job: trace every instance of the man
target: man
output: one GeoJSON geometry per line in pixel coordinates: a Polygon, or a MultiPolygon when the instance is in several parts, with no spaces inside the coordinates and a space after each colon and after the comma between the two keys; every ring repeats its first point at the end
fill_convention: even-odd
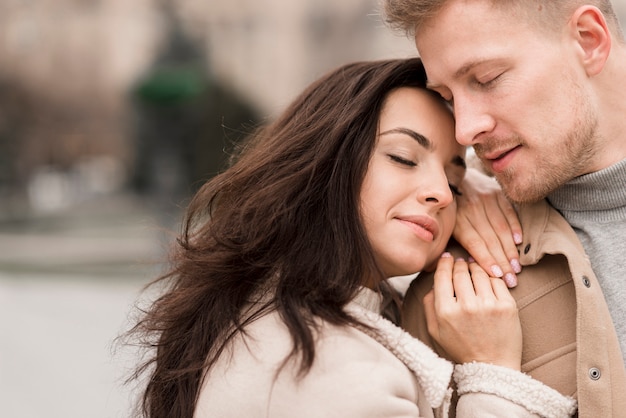
{"type": "MultiPolygon", "coordinates": [[[[525,352],[572,331],[577,355],[565,360],[566,343],[562,340],[561,355],[555,347],[526,356],[525,368],[532,375],[539,361],[545,370],[551,367],[557,374],[544,373],[543,377],[556,387],[566,391],[567,365],[574,369],[580,416],[623,416],[626,406],[624,359],[626,350],[626,167],[626,42],[610,2],[605,0],[499,0],[385,0],[386,19],[391,25],[415,36],[416,45],[425,65],[431,88],[450,101],[455,113],[457,141],[473,147],[485,169],[495,176],[509,199],[520,204],[520,216],[525,235],[520,262],[535,268],[524,267],[526,278],[545,268],[568,269],[572,280],[553,284],[565,292],[558,297],[551,291],[533,297],[531,288],[513,290],[523,320],[525,308],[529,310],[524,329],[525,352]],[[562,327],[533,333],[540,310],[546,308],[545,299],[563,305],[558,311],[547,313],[562,327]],[[592,272],[584,265],[586,257],[575,248],[579,244],[559,215],[544,203],[544,198],[565,218],[580,240],[591,262],[592,272]],[[568,302],[577,311],[572,323],[564,319],[568,302]],[[525,298],[534,298],[536,307],[527,307],[525,298]]],[[[415,288],[408,293],[405,312],[409,321],[414,321],[411,298],[425,293],[415,288]]],[[[536,287],[548,282],[544,279],[529,279],[536,287]]],[[[418,325],[406,323],[409,330],[416,332],[418,325]]],[[[520,276],[520,287],[526,279],[520,276]]]]}

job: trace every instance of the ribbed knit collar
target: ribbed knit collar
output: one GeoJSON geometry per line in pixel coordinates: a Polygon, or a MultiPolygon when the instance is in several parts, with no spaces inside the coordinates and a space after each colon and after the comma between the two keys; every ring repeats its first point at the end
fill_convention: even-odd
{"type": "Polygon", "coordinates": [[[563,211],[588,211],[609,210],[626,206],[626,159],[599,171],[577,177],[553,192],[548,197],[548,201],[557,209],[563,211]]]}

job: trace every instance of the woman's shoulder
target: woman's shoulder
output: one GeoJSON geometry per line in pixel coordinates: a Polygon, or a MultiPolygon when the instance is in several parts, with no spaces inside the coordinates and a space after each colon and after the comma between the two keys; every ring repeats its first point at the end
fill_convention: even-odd
{"type": "Polygon", "coordinates": [[[209,407],[213,414],[220,405],[228,405],[235,401],[241,410],[259,408],[272,410],[271,416],[288,416],[300,407],[307,408],[309,416],[327,415],[327,407],[346,412],[347,416],[369,416],[368,410],[384,411],[387,407],[416,411],[417,396],[415,379],[412,373],[391,353],[369,336],[354,328],[320,322],[315,342],[315,360],[310,371],[303,375],[298,374],[298,361],[283,362],[293,347],[290,334],[277,313],[270,313],[254,321],[247,329],[248,337],[237,337],[212,370],[208,374],[198,402],[198,410],[209,407]]]}
{"type": "Polygon", "coordinates": [[[312,369],[303,377],[299,379],[292,367],[280,374],[274,385],[272,408],[281,417],[280,411],[286,412],[295,405],[306,405],[308,412],[298,416],[331,416],[328,408],[343,417],[394,416],[418,416],[417,401],[417,382],[415,377],[405,365],[388,350],[372,338],[354,327],[333,325],[328,323],[321,323],[316,341],[316,356],[312,369]],[[289,399],[288,403],[284,405],[284,399],[289,399]]]}
{"type": "MultiPolygon", "coordinates": [[[[320,320],[315,335],[315,361],[309,374],[324,373],[329,373],[342,367],[350,367],[356,370],[360,368],[371,374],[373,365],[375,370],[384,366],[397,370],[406,371],[404,364],[382,345],[367,334],[351,326],[336,325],[320,320]]],[[[254,358],[256,362],[276,365],[282,363],[291,350],[293,342],[287,327],[276,312],[272,312],[256,320],[246,328],[246,337],[238,336],[231,351],[231,356],[254,358]]],[[[297,362],[289,362],[285,368],[285,374],[297,374],[297,362]]]]}

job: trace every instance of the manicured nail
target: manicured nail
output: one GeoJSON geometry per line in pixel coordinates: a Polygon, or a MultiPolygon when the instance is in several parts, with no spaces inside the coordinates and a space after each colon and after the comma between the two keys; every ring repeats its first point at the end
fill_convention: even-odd
{"type": "Polygon", "coordinates": [[[507,287],[512,288],[517,286],[517,279],[515,275],[511,273],[507,273],[504,277],[503,279],[507,286],[507,287]]]}
{"type": "Polygon", "coordinates": [[[515,273],[520,273],[522,269],[521,265],[518,259],[512,259],[510,262],[511,265],[515,273]]]}
{"type": "Polygon", "coordinates": [[[513,236],[513,237],[515,244],[521,244],[523,241],[522,234],[518,233],[514,233],[513,236]]]}
{"type": "Polygon", "coordinates": [[[501,277],[503,276],[503,272],[501,268],[497,265],[493,265],[491,268],[491,271],[495,278],[496,277],[501,277]]]}
{"type": "Polygon", "coordinates": [[[445,253],[442,253],[441,257],[444,258],[450,258],[452,257],[451,253],[447,252],[443,252],[445,253]]]}

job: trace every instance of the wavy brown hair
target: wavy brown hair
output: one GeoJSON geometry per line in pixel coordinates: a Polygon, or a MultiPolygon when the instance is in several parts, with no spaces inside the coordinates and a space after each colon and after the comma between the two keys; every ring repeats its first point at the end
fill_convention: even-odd
{"type": "Polygon", "coordinates": [[[140,407],[142,416],[153,418],[192,417],[205,371],[212,366],[232,336],[244,331],[246,324],[270,310],[277,310],[294,340],[290,359],[298,359],[301,373],[307,373],[314,361],[315,319],[341,325],[355,323],[342,308],[353,298],[366,277],[383,277],[375,262],[359,214],[360,189],[376,142],[379,117],[384,101],[392,90],[406,86],[425,88],[425,73],[418,58],[354,63],[340,67],[313,83],[272,123],[260,129],[248,140],[233,164],[222,173],[205,183],[190,203],[172,259],[171,271],[153,283],[167,283],[167,289],[144,313],[131,332],[150,349],[148,360],[139,367],[134,377],[146,375],[148,379],[140,407]]]}

